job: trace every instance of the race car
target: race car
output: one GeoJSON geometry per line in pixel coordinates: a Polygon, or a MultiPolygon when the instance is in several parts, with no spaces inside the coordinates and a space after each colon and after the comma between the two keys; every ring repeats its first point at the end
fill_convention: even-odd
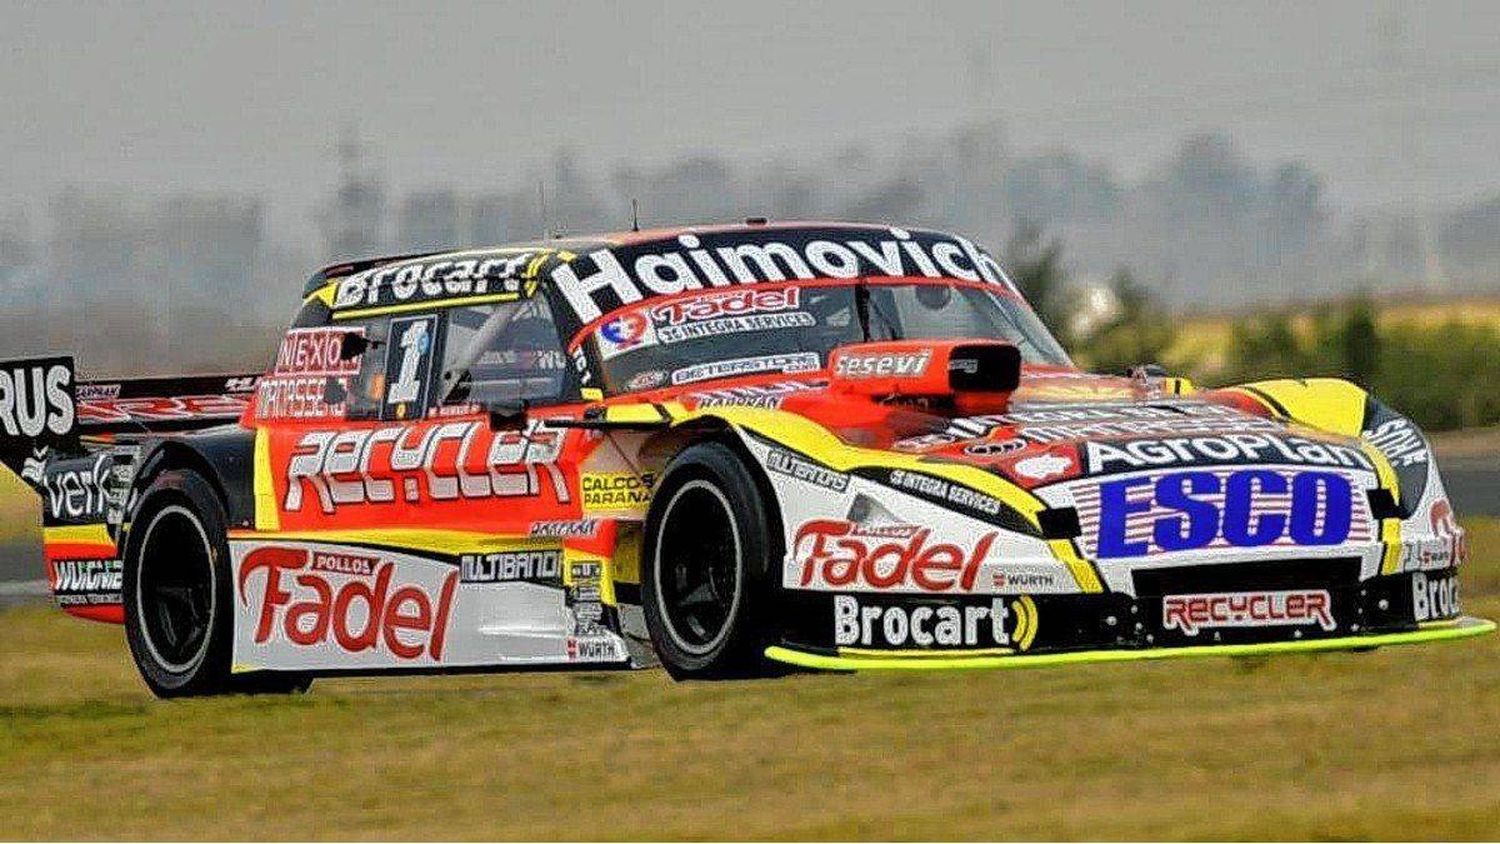
{"type": "Polygon", "coordinates": [[[213,378],[77,382],[71,358],[15,360],[0,367],[0,457],[42,494],[47,575],[61,608],[80,617],[120,623],[147,686],[161,697],[307,689],[313,677],[346,674],[662,666],[678,679],[763,676],[789,670],[1000,668],[1087,662],[1350,649],[1474,636],[1495,626],[1460,612],[1458,575],[1467,551],[1426,440],[1411,422],[1353,384],[1333,379],[1281,380],[1202,390],[1149,364],[1117,376],[1079,371],[993,256],[963,236],[889,226],[756,222],[634,232],[344,263],[314,274],[268,370],[213,378]]]}

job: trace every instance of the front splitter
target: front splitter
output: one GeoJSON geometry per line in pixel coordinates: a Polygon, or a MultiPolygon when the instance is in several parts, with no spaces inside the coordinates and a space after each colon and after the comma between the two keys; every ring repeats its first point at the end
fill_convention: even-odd
{"type": "Polygon", "coordinates": [[[1344,637],[1243,644],[1077,651],[1035,654],[964,654],[960,652],[890,653],[876,655],[868,651],[855,654],[844,651],[837,655],[818,654],[780,646],[767,647],[765,654],[769,659],[804,668],[835,671],[894,670],[967,670],[1029,668],[1081,664],[1180,659],[1200,657],[1236,657],[1318,652],[1367,650],[1382,647],[1463,639],[1487,634],[1497,630],[1495,621],[1465,616],[1454,619],[1423,624],[1416,630],[1344,637]]]}

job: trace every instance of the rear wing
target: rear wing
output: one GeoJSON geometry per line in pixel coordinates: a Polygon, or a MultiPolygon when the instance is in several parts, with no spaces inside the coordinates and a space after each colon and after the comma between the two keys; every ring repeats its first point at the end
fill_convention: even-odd
{"type": "Polygon", "coordinates": [[[175,377],[156,377],[77,381],[72,357],[46,357],[0,362],[0,461],[38,490],[44,487],[48,463],[59,458],[77,456],[99,446],[129,440],[142,435],[203,429],[239,419],[252,400],[260,373],[175,377]]]}

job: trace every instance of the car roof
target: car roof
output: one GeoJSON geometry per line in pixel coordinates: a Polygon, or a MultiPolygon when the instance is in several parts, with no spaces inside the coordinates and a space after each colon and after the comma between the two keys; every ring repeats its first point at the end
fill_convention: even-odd
{"type": "MultiPolygon", "coordinates": [[[[477,246],[380,256],[340,262],[323,267],[310,277],[303,292],[304,298],[323,287],[331,280],[382,267],[417,260],[453,258],[466,255],[501,251],[535,249],[557,250],[581,254],[598,250],[643,245],[674,240],[685,234],[701,235],[752,234],[770,231],[784,232],[800,230],[888,231],[893,227],[885,224],[838,221],[765,221],[753,219],[740,223],[689,224],[636,230],[561,236],[485,246],[477,246]]],[[[938,234],[926,229],[904,228],[913,233],[938,234]]]]}
{"type": "Polygon", "coordinates": [[[710,224],[533,240],[491,247],[438,251],[348,262],[329,266],[309,279],[303,300],[322,300],[334,321],[455,306],[517,301],[545,290],[568,337],[621,308],[675,293],[753,283],[806,279],[901,278],[930,284],[953,280],[993,285],[1019,297],[1019,291],[992,257],[964,237],[930,230],[862,223],[832,222],[770,222],[756,219],[738,224],[710,224]]]}

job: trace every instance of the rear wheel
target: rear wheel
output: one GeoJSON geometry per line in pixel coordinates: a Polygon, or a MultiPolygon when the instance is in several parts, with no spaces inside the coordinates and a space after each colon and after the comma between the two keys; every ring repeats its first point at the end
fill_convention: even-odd
{"type": "Polygon", "coordinates": [[[174,470],[162,473],[143,494],[127,544],[122,585],[127,639],[134,660],[148,687],[161,698],[244,692],[285,692],[305,690],[311,681],[300,675],[230,674],[232,611],[226,519],[215,490],[195,472],[174,470]]]}
{"type": "Polygon", "coordinates": [[[747,466],[735,452],[720,443],[702,443],[688,448],[670,463],[655,491],[647,526],[642,575],[642,603],[651,637],[664,667],[677,679],[757,676],[775,672],[763,655],[769,637],[779,536],[774,535],[764,499],[747,466]]]}

